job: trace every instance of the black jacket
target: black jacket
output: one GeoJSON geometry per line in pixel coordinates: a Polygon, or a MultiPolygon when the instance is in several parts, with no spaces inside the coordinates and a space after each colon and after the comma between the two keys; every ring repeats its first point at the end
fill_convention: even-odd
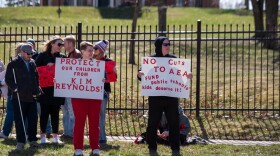
{"type": "MultiPolygon", "coordinates": [[[[44,94],[40,96],[39,101],[40,103],[57,104],[63,105],[64,103],[64,98],[56,97],[54,97],[54,87],[44,87],[46,88],[42,88],[44,94]]],[[[37,67],[44,66],[45,66],[49,63],[55,63],[56,56],[57,57],[61,58],[65,58],[67,57],[59,53],[55,53],[54,55],[50,54],[52,53],[47,51],[45,52],[39,53],[39,55],[37,57],[35,62],[36,62],[37,67]]]]}
{"type": "MultiPolygon", "coordinates": [[[[39,95],[40,93],[39,83],[38,78],[38,73],[36,67],[35,61],[31,58],[28,64],[29,64],[29,72],[24,61],[20,56],[18,56],[8,64],[6,73],[5,78],[6,83],[9,88],[13,91],[16,89],[18,90],[20,101],[27,102],[33,102],[34,100],[33,95],[39,95]],[[16,80],[16,84],[14,78],[13,71],[14,69],[16,80]]],[[[12,97],[13,99],[17,99],[17,97],[16,92],[12,92],[12,97]]]]}

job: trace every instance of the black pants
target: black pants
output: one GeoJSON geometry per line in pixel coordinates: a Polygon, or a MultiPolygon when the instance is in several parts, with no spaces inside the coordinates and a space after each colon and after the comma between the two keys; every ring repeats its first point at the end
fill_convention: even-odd
{"type": "MultiPolygon", "coordinates": [[[[35,101],[33,102],[26,102],[20,101],[20,104],[24,122],[28,121],[28,125],[26,131],[26,132],[28,136],[28,142],[37,141],[36,135],[37,133],[37,123],[38,119],[37,112],[37,105],[35,101]]],[[[26,125],[22,123],[22,119],[19,105],[18,100],[14,99],[12,99],[12,103],[14,108],[14,116],[16,131],[16,139],[18,143],[25,143],[26,141],[23,125],[26,125]]]]}
{"type": "Polygon", "coordinates": [[[169,127],[169,139],[170,145],[172,150],[180,150],[180,141],[179,120],[179,114],[178,110],[179,100],[178,98],[168,97],[164,97],[160,96],[162,97],[149,97],[149,110],[148,115],[149,113],[147,132],[147,138],[148,148],[151,150],[157,150],[157,131],[159,123],[162,116],[162,113],[165,112],[166,117],[169,127]]]}
{"type": "Polygon", "coordinates": [[[40,124],[41,133],[46,133],[46,129],[48,120],[49,119],[49,115],[51,116],[51,120],[52,132],[54,133],[58,133],[59,123],[59,116],[60,104],[55,104],[51,103],[40,102],[41,109],[40,124]]]}

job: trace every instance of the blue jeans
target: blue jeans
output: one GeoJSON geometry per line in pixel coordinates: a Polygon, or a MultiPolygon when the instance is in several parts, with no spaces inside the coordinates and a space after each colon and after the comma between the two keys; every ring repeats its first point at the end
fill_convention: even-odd
{"type": "MultiPolygon", "coordinates": [[[[51,134],[52,132],[52,130],[50,118],[48,118],[47,126],[46,131],[46,133],[51,134]]],[[[37,110],[39,118],[41,114],[41,109],[40,104],[41,103],[37,102],[37,110]]]]}
{"type": "Polygon", "coordinates": [[[65,98],[65,102],[63,106],[62,105],[63,117],[63,121],[64,135],[70,136],[73,137],[74,120],[75,120],[73,109],[72,105],[71,98],[65,98]]]}
{"type": "Polygon", "coordinates": [[[105,143],[107,142],[106,135],[105,124],[106,126],[106,109],[109,98],[109,93],[107,93],[109,92],[105,93],[104,98],[102,101],[100,112],[100,131],[99,142],[101,143],[105,143]]]}
{"type": "Polygon", "coordinates": [[[4,135],[7,136],[9,136],[10,132],[11,132],[14,120],[14,110],[13,106],[11,102],[11,96],[8,96],[7,98],[6,113],[5,119],[4,123],[3,130],[2,130],[4,135]]]}

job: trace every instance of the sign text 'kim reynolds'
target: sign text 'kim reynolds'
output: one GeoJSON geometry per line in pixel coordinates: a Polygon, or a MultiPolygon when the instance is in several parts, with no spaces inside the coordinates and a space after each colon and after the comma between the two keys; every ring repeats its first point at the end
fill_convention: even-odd
{"type": "Polygon", "coordinates": [[[55,96],[62,97],[82,98],[93,99],[103,99],[104,85],[103,81],[105,74],[105,61],[87,60],[82,59],[62,58],[57,58],[56,61],[55,79],[56,81],[54,86],[55,90],[55,96]]]}

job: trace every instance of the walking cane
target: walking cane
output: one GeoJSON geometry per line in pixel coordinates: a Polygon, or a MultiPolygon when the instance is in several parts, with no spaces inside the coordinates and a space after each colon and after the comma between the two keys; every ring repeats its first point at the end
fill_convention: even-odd
{"type": "MultiPolygon", "coordinates": [[[[21,116],[22,123],[25,136],[26,142],[28,142],[26,131],[24,122],[23,117],[21,106],[19,95],[18,90],[17,91],[17,95],[19,107],[21,116]]],[[[17,85],[15,73],[14,69],[13,68],[13,73],[15,84],[17,85]]]]}

